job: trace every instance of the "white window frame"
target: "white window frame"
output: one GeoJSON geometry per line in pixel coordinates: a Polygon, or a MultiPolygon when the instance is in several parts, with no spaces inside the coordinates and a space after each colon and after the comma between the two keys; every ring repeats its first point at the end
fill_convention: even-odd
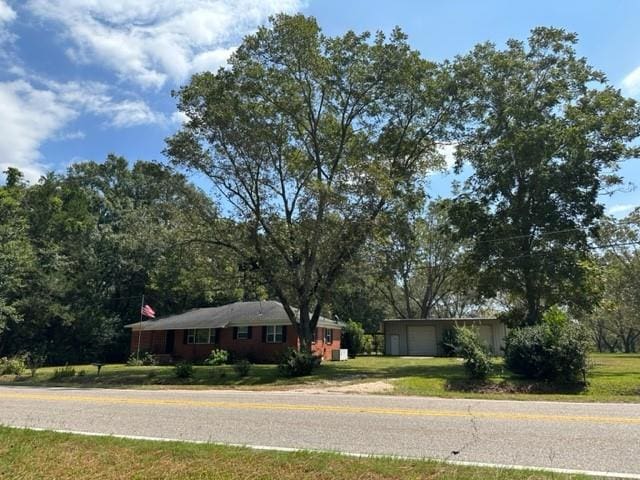
{"type": "Polygon", "coordinates": [[[187,329],[187,344],[191,344],[195,345],[202,344],[215,344],[215,329],[187,329]],[[205,341],[198,341],[198,332],[202,332],[199,334],[203,336],[202,331],[206,331],[207,333],[203,335],[207,337],[205,341]]]}
{"type": "Polygon", "coordinates": [[[324,343],[327,344],[331,344],[333,341],[333,329],[327,328],[325,328],[324,331],[324,343]]]}
{"type": "Polygon", "coordinates": [[[279,325],[273,325],[267,326],[266,337],[266,343],[283,343],[283,326],[279,325]]]}
{"type": "Polygon", "coordinates": [[[249,339],[249,326],[238,326],[237,329],[236,339],[241,340],[245,340],[249,339]]]}

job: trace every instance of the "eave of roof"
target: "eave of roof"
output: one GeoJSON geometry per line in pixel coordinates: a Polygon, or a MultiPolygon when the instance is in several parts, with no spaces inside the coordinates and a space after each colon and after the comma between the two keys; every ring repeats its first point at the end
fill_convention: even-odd
{"type": "MultiPolygon", "coordinates": [[[[153,320],[132,323],[124,326],[133,330],[153,331],[164,330],[177,330],[203,328],[222,328],[246,326],[290,325],[291,323],[282,305],[275,301],[257,301],[253,302],[238,302],[218,307],[210,307],[191,310],[183,313],[153,320]]],[[[320,316],[317,327],[342,329],[346,324],[320,316]]]]}
{"type": "Polygon", "coordinates": [[[429,317],[425,318],[413,318],[409,319],[403,318],[398,318],[384,319],[383,322],[408,322],[431,321],[477,321],[496,320],[496,317],[429,317]]]}

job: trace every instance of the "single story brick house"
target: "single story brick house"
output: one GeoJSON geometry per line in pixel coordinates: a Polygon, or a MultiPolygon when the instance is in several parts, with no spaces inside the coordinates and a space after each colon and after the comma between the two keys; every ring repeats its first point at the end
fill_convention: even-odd
{"type": "Polygon", "coordinates": [[[385,343],[385,355],[417,356],[435,356],[444,354],[440,343],[446,330],[452,329],[456,326],[477,327],[480,339],[484,341],[492,353],[499,354],[503,345],[506,334],[506,326],[500,321],[493,317],[463,317],[459,318],[435,318],[413,319],[384,319],[383,328],[385,343]]]}
{"type": "MultiPolygon", "coordinates": [[[[222,306],[193,309],[184,313],[130,324],[124,327],[131,329],[131,352],[135,353],[139,347],[141,352],[149,352],[162,357],[166,360],[181,360],[196,361],[206,359],[213,349],[223,349],[229,351],[238,358],[246,358],[253,362],[274,362],[288,347],[299,348],[299,338],[282,305],[275,301],[252,301],[248,302],[238,302],[222,306]]],[[[344,323],[320,317],[315,334],[313,349],[314,353],[328,360],[332,359],[332,350],[340,349],[341,333],[344,323]]]]}

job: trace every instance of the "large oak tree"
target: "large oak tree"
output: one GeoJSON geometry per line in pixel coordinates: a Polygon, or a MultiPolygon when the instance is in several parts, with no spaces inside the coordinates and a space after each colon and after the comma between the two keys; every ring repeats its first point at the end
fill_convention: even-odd
{"type": "Polygon", "coordinates": [[[381,32],[374,36],[350,32],[333,38],[323,34],[313,17],[279,15],[269,24],[246,38],[231,58],[227,69],[199,74],[177,93],[179,110],[189,118],[181,131],[168,140],[167,152],[174,162],[208,176],[221,195],[231,217],[246,224],[251,260],[277,295],[302,340],[302,349],[309,349],[316,323],[343,268],[368,238],[381,213],[390,211],[400,202],[417,202],[423,194],[417,179],[439,158],[436,148],[453,107],[448,72],[410,48],[403,33],[397,29],[387,39],[381,32]]]}
{"type": "Polygon", "coordinates": [[[608,84],[604,75],[575,54],[576,35],[554,28],[535,28],[527,43],[510,39],[505,50],[500,50],[490,43],[479,45],[468,55],[458,58],[455,63],[457,77],[466,87],[466,128],[457,147],[458,169],[468,162],[474,169],[458,199],[452,216],[462,236],[473,239],[475,265],[480,273],[480,288],[489,296],[501,291],[515,300],[510,317],[514,323],[534,324],[540,320],[545,309],[554,304],[587,307],[591,300],[588,285],[588,262],[589,238],[596,220],[604,213],[598,197],[607,186],[621,182],[614,174],[620,160],[634,156],[638,152],[629,145],[640,133],[640,117],[637,102],[622,96],[618,90],[608,84]]]}

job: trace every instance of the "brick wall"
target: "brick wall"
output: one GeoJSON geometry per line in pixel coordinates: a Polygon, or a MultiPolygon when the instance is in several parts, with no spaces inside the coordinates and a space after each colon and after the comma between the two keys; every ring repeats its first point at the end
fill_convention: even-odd
{"type": "Polygon", "coordinates": [[[131,340],[131,353],[137,352],[138,340],[140,336],[140,352],[150,352],[156,354],[164,353],[166,344],[166,331],[143,331],[139,336],[137,331],[132,331],[131,340]]]}
{"type": "MultiPolygon", "coordinates": [[[[217,342],[213,344],[186,344],[185,330],[175,330],[173,350],[171,354],[174,359],[179,360],[199,361],[209,356],[211,350],[218,348],[231,352],[238,358],[248,358],[251,362],[266,363],[275,363],[280,355],[289,347],[298,348],[299,344],[297,335],[292,326],[287,326],[286,343],[267,343],[262,341],[262,326],[252,326],[251,339],[233,339],[233,328],[218,329],[217,336],[217,342]]],[[[166,341],[166,331],[143,331],[140,336],[140,352],[148,351],[158,354],[165,353],[166,341]]],[[[340,348],[340,329],[333,329],[333,339],[331,343],[324,343],[324,329],[318,328],[317,338],[312,347],[315,354],[322,355],[325,360],[331,360],[331,350],[340,348]]],[[[138,337],[138,331],[132,331],[131,342],[131,352],[136,352],[138,337]]]]}
{"type": "Polygon", "coordinates": [[[312,349],[314,353],[318,355],[322,355],[325,360],[331,360],[332,356],[331,350],[340,349],[341,331],[338,329],[333,329],[333,338],[331,343],[325,343],[325,328],[318,328],[316,331],[316,341],[312,345],[312,349]]]}

